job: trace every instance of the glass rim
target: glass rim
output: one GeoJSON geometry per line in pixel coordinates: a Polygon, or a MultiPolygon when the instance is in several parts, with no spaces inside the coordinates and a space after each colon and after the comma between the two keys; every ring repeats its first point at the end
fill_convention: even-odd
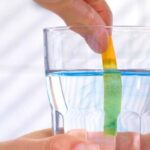
{"type": "Polygon", "coordinates": [[[47,27],[43,29],[45,31],[43,32],[55,31],[59,31],[72,30],[74,28],[104,28],[109,30],[122,31],[141,31],[150,32],[150,26],[144,26],[128,25],[114,25],[110,26],[102,25],[76,25],[74,26],[61,26],[47,27]]]}

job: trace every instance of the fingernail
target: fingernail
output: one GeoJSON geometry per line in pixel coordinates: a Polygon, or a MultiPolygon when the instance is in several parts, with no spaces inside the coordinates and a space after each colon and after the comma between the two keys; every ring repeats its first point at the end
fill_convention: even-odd
{"type": "Polygon", "coordinates": [[[82,143],[77,145],[72,149],[75,150],[100,150],[99,147],[99,145],[95,144],[86,144],[82,143]]]}

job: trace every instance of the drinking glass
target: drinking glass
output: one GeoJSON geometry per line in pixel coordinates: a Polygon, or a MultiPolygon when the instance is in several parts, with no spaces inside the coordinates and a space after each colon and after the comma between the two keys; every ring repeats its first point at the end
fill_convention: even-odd
{"type": "MultiPolygon", "coordinates": [[[[45,55],[45,68],[47,87],[48,95],[50,102],[52,121],[52,129],[54,135],[62,133],[75,133],[84,131],[86,140],[99,144],[104,150],[128,149],[129,144],[131,150],[140,150],[141,136],[150,132],[150,57],[150,27],[122,26],[103,26],[97,25],[95,26],[71,26],[48,28],[44,29],[45,55]],[[101,54],[96,52],[83,35],[90,31],[100,31],[105,29],[109,31],[112,37],[117,63],[117,69],[115,69],[121,76],[121,109],[117,117],[117,127],[115,135],[109,135],[105,134],[104,127],[105,114],[104,105],[104,75],[106,70],[103,69],[102,58],[101,54]],[[123,139],[123,143],[119,141],[123,139]]],[[[89,40],[93,40],[93,43],[98,43],[93,37],[92,33],[88,34],[89,40]]],[[[103,43],[103,37],[98,39],[103,43]]],[[[115,93],[119,92],[117,88],[115,93]]],[[[111,67],[109,71],[112,71],[111,67]]]]}

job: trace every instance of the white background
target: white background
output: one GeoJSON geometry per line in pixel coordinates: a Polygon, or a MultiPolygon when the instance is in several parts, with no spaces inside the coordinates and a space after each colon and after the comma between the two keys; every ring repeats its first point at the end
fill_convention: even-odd
{"type": "MultiPolygon", "coordinates": [[[[31,0],[0,0],[0,141],[11,139],[19,136],[28,132],[40,129],[51,127],[50,116],[50,111],[48,99],[46,91],[46,87],[44,75],[43,45],[43,36],[42,29],[46,27],[64,25],[64,22],[58,17],[54,14],[44,9],[37,5],[31,0]]],[[[123,0],[119,1],[111,0],[107,0],[111,8],[114,15],[114,25],[150,25],[150,0],[123,0]]]]}

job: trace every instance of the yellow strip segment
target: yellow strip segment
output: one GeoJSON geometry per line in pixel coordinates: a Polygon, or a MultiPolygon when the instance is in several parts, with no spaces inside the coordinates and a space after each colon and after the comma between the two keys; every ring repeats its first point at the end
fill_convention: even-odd
{"type": "Polygon", "coordinates": [[[110,35],[109,40],[108,47],[106,51],[103,53],[102,54],[103,68],[104,69],[117,69],[117,65],[116,60],[115,51],[114,50],[112,37],[110,35]]]}

